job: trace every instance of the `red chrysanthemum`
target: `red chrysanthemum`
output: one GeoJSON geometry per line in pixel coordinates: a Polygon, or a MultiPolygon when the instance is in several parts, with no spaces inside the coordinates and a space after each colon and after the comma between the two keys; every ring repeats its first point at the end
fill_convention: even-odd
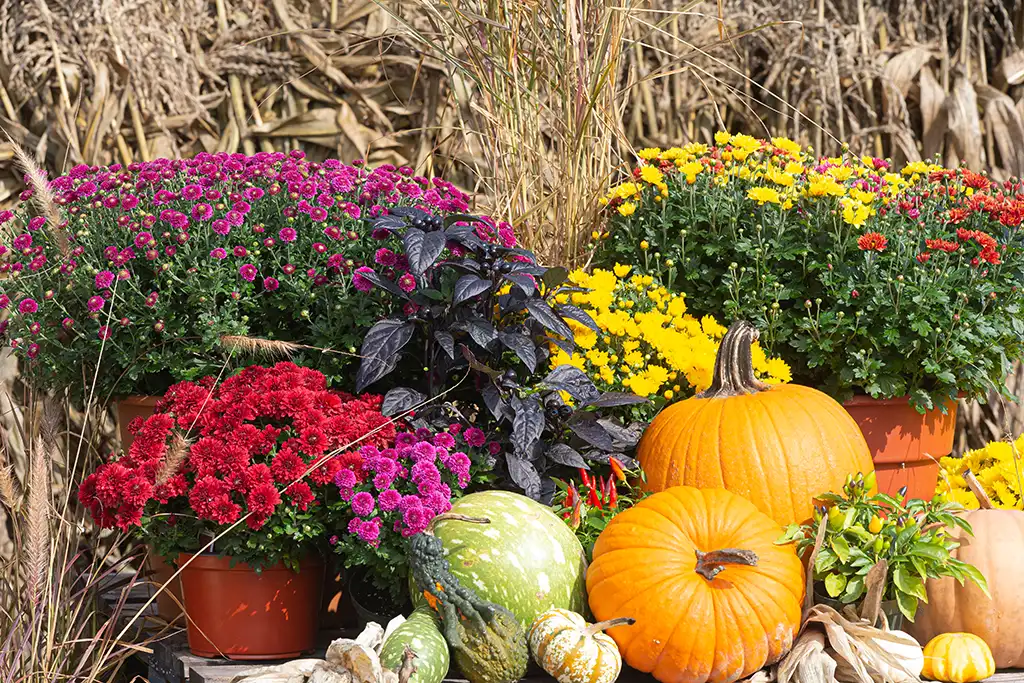
{"type": "Polygon", "coordinates": [[[881,252],[885,250],[888,244],[887,238],[878,232],[869,232],[858,238],[858,247],[863,251],[874,251],[881,252]]]}

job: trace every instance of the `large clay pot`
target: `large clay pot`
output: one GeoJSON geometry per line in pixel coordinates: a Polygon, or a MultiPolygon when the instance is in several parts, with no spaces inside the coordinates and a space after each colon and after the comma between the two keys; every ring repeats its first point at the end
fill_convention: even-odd
{"type": "Polygon", "coordinates": [[[162,557],[149,548],[145,563],[148,579],[152,583],[154,591],[170,582],[156,597],[157,613],[160,617],[169,623],[175,623],[183,614],[182,608],[183,600],[180,577],[173,578],[176,568],[162,557]]]}
{"type": "Polygon", "coordinates": [[[258,572],[241,562],[231,566],[231,558],[219,555],[182,555],[178,558],[187,617],[187,637],[191,653],[203,657],[225,656],[230,659],[245,660],[291,659],[313,650],[316,644],[324,579],[324,563],[319,557],[311,556],[301,563],[299,573],[279,564],[258,572]]]}
{"type": "Polygon", "coordinates": [[[930,500],[935,492],[939,472],[938,460],[952,452],[955,433],[957,401],[947,401],[945,415],[939,408],[919,414],[906,397],[886,399],[875,399],[865,396],[856,396],[843,405],[860,426],[872,455],[876,473],[878,490],[894,496],[901,487],[907,486],[907,497],[930,500]]]}
{"type": "Polygon", "coordinates": [[[123,451],[127,452],[134,438],[128,431],[128,426],[132,420],[138,417],[145,419],[153,415],[159,397],[151,396],[129,396],[116,401],[118,424],[118,431],[123,451]]]}

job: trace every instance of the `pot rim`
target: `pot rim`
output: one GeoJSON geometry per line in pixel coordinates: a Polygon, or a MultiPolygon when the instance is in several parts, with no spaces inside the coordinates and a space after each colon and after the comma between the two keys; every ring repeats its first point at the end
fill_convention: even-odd
{"type": "Polygon", "coordinates": [[[124,396],[117,396],[113,399],[117,404],[147,407],[155,407],[157,403],[161,400],[162,396],[146,395],[133,395],[124,396]]]}
{"type": "MultiPolygon", "coordinates": [[[[180,552],[176,558],[177,566],[183,572],[193,569],[213,569],[219,571],[255,573],[254,569],[244,562],[238,562],[231,566],[230,562],[231,556],[218,553],[203,553],[199,554],[180,552]]],[[[300,570],[307,568],[313,570],[325,567],[326,563],[318,553],[310,552],[299,563],[300,570]]],[[[283,562],[262,569],[260,573],[277,572],[296,573],[289,567],[285,566],[283,562]]]]}
{"type": "MultiPolygon", "coordinates": [[[[910,400],[909,395],[887,398],[874,398],[865,394],[857,394],[842,403],[843,407],[856,406],[871,406],[890,405],[909,406],[910,400]]],[[[946,405],[953,405],[958,402],[954,399],[947,399],[946,405]]],[[[966,398],[963,391],[958,394],[958,398],[966,398]]],[[[931,410],[938,410],[938,408],[934,408],[931,410]]]]}

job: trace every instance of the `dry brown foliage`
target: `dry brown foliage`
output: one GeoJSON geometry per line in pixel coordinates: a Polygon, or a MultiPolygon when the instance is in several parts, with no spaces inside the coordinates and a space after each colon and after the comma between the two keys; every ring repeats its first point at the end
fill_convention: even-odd
{"type": "MultiPolygon", "coordinates": [[[[448,0],[0,0],[0,127],[54,173],[79,163],[106,164],[208,152],[304,149],[311,157],[403,164],[454,180],[478,197],[477,209],[507,218],[546,262],[581,263],[583,243],[598,219],[595,199],[635,148],[708,139],[717,129],[783,135],[811,143],[819,152],[837,152],[842,139],[856,152],[911,160],[938,155],[945,164],[966,163],[998,177],[1024,174],[1024,0],[777,0],[768,4],[751,0],[526,0],[519,2],[448,0]]],[[[12,143],[0,143],[0,202],[11,201],[25,184],[12,143]]],[[[996,401],[993,408],[969,408],[972,424],[1020,431],[1022,416],[996,401]]]]}

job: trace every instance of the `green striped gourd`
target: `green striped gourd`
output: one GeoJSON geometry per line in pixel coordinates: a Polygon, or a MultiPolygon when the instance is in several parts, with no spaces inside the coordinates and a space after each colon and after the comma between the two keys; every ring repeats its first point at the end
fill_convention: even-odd
{"type": "Polygon", "coordinates": [[[416,672],[410,677],[409,683],[441,683],[449,670],[450,658],[448,645],[440,631],[436,614],[427,606],[415,609],[412,613],[388,638],[384,644],[380,654],[381,664],[385,667],[397,671],[402,663],[406,645],[416,657],[413,663],[416,672]]]}
{"type": "MultiPolygon", "coordinates": [[[[486,491],[468,495],[455,502],[449,513],[490,520],[490,524],[469,524],[444,519],[435,525],[434,533],[446,549],[452,575],[482,598],[505,607],[528,629],[539,615],[552,608],[560,608],[582,613],[587,611],[585,580],[587,564],[585,552],[572,530],[547,507],[519,494],[502,491],[486,491]]],[[[425,604],[422,594],[413,589],[414,606],[425,604]]]]}

